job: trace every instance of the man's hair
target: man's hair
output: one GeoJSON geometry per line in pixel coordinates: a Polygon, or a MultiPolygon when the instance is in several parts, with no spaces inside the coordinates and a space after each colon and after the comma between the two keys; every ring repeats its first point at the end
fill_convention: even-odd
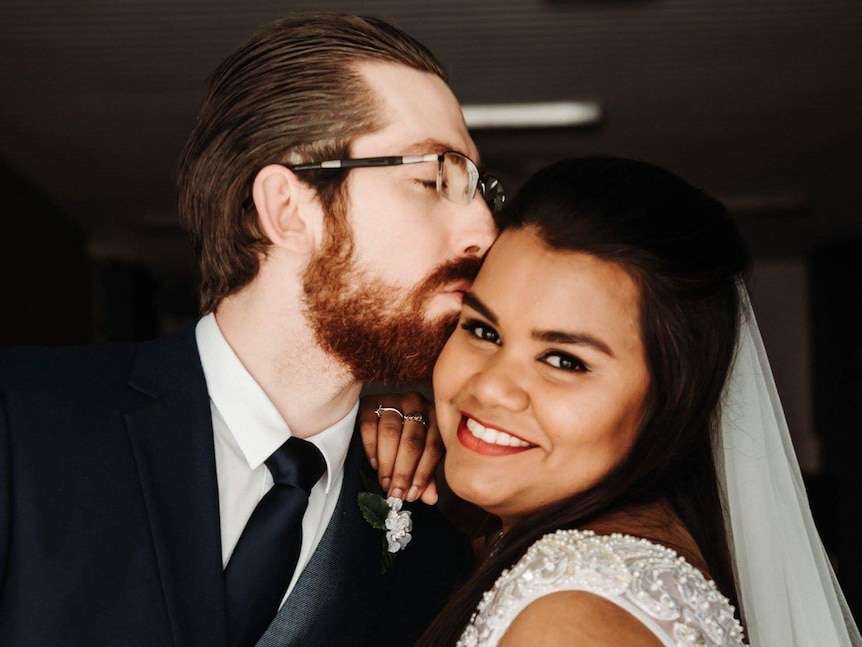
{"type": "MultiPolygon", "coordinates": [[[[256,276],[269,244],[260,227],[251,199],[252,182],[260,169],[269,164],[342,158],[355,138],[380,128],[378,102],[356,68],[358,63],[368,61],[392,62],[437,75],[447,82],[446,72],[426,47],[402,31],[378,19],[340,14],[303,14],[279,21],[249,39],[215,70],[192,131],[178,162],[178,211],[198,258],[201,274],[200,300],[203,313],[214,311],[223,298],[247,285],[256,276]]],[[[317,190],[322,206],[330,217],[345,220],[343,210],[331,208],[339,198],[345,173],[336,171],[304,172],[301,178],[317,190]]],[[[345,221],[327,224],[328,236],[350,236],[345,221]]]]}

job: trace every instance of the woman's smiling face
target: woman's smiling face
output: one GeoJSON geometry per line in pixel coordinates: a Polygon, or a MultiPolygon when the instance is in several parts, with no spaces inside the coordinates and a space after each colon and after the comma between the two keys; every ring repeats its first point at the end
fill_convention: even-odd
{"type": "Polygon", "coordinates": [[[434,374],[437,416],[446,449],[445,476],[455,493],[501,518],[506,528],[533,510],[582,492],[602,479],[622,460],[634,442],[649,387],[649,375],[639,324],[639,286],[621,266],[585,253],[553,250],[528,229],[505,230],[492,248],[469,294],[465,295],[460,323],[439,357],[434,374]]]}

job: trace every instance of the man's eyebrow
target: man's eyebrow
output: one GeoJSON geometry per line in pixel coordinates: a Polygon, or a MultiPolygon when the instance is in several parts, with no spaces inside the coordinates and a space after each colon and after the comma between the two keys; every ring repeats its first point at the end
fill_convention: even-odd
{"type": "Polygon", "coordinates": [[[616,357],[609,346],[603,341],[592,335],[585,333],[580,333],[549,330],[547,331],[532,331],[531,335],[534,339],[545,342],[559,344],[566,344],[590,346],[612,358],[616,357]]]}
{"type": "Polygon", "coordinates": [[[449,143],[443,142],[434,138],[429,138],[409,145],[404,151],[403,155],[418,154],[424,154],[432,151],[438,155],[449,151],[458,153],[470,159],[476,164],[477,168],[482,168],[480,159],[477,152],[475,159],[456,145],[449,143]]]}
{"type": "Polygon", "coordinates": [[[490,308],[485,304],[472,292],[468,292],[463,295],[462,303],[468,306],[482,315],[495,324],[498,324],[498,318],[490,308]]]}

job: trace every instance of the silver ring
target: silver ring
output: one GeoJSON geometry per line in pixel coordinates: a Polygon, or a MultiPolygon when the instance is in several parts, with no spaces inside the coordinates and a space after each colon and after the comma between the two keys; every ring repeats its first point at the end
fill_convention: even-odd
{"type": "Polygon", "coordinates": [[[384,412],[391,412],[395,413],[400,416],[403,422],[405,417],[403,413],[399,409],[392,407],[386,407],[379,403],[375,413],[379,419],[384,412]]]}
{"type": "Polygon", "coordinates": [[[427,421],[425,417],[422,413],[418,412],[414,412],[412,413],[404,414],[403,419],[405,421],[410,420],[418,422],[424,426],[427,430],[428,425],[427,421]]]}

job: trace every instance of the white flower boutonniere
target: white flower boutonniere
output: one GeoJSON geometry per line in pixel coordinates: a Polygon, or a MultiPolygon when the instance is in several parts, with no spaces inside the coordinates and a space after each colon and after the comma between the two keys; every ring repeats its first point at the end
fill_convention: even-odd
{"type": "Polygon", "coordinates": [[[389,553],[396,553],[400,550],[403,550],[411,540],[412,522],[410,511],[401,511],[403,502],[400,498],[392,497],[388,497],[386,502],[390,508],[385,521],[387,548],[389,553]]]}
{"type": "Polygon", "coordinates": [[[358,496],[360,510],[364,518],[372,527],[384,531],[383,554],[381,562],[381,572],[386,573],[391,566],[396,553],[405,549],[411,540],[412,522],[410,511],[402,511],[403,502],[400,498],[390,497],[385,500],[382,496],[369,492],[361,492],[358,496]]]}

